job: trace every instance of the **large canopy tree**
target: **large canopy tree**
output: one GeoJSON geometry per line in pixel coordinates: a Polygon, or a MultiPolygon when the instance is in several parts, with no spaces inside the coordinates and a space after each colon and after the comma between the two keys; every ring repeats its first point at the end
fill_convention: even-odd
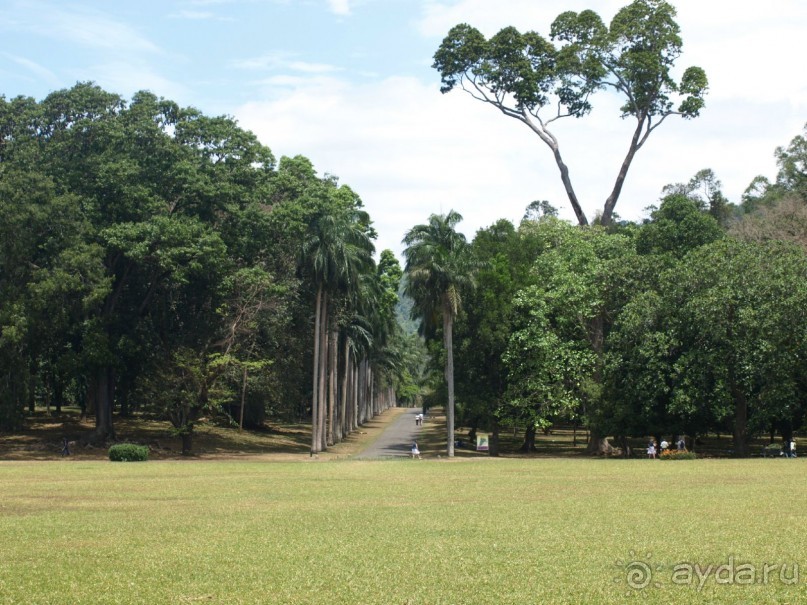
{"type": "Polygon", "coordinates": [[[492,106],[529,127],[552,152],[567,195],[579,223],[587,224],[588,220],[574,189],[569,170],[562,156],[558,138],[550,127],[561,118],[586,116],[592,109],[591,96],[599,90],[612,90],[622,98],[621,117],[635,119],[635,126],[627,152],[602,210],[601,223],[609,225],[633,158],[649,137],[669,116],[697,117],[704,104],[707,82],[706,73],[699,67],[688,67],[677,82],[673,78],[673,68],[683,49],[674,7],[664,0],[636,0],[616,13],[609,26],[592,10],[563,12],[551,25],[550,40],[533,31],[522,33],[513,27],[506,27],[489,39],[471,25],[461,24],[451,29],[435,54],[433,67],[440,72],[444,94],[459,86],[475,98],[492,106]]]}
{"type": "Polygon", "coordinates": [[[442,319],[442,330],[446,356],[445,373],[448,395],[446,414],[447,420],[447,456],[454,457],[454,379],[452,330],[454,321],[461,306],[461,292],[473,283],[473,273],[469,246],[463,234],[457,232],[455,227],[463,219],[460,214],[452,210],[445,215],[431,215],[427,224],[416,225],[406,233],[403,242],[408,247],[403,251],[406,260],[405,271],[407,278],[405,293],[415,302],[412,310],[413,318],[421,318],[421,330],[426,334],[433,333],[438,319],[442,319]]]}

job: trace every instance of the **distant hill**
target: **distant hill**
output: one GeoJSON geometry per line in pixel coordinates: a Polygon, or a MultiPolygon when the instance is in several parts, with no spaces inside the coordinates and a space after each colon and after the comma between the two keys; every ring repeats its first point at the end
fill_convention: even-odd
{"type": "Polygon", "coordinates": [[[400,282],[398,293],[398,301],[396,305],[396,314],[397,320],[406,334],[413,334],[417,333],[419,325],[419,321],[411,319],[411,311],[414,305],[413,300],[404,294],[406,276],[404,275],[400,282]]]}

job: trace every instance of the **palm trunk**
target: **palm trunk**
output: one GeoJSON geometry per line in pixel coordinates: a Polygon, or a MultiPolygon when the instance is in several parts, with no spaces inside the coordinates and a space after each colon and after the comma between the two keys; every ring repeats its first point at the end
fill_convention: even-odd
{"type": "Polygon", "coordinates": [[[350,354],[349,339],[345,335],[343,350],[343,362],[344,366],[341,385],[340,400],[340,416],[339,420],[340,432],[340,439],[344,438],[349,431],[347,423],[348,419],[347,409],[348,407],[348,387],[350,360],[350,354]]]}
{"type": "Polygon", "coordinates": [[[359,371],[358,360],[354,359],[352,364],[351,373],[351,398],[352,430],[358,430],[359,422],[359,401],[358,397],[359,389],[359,371]]]}
{"type": "Polygon", "coordinates": [[[319,400],[318,396],[319,392],[318,387],[320,348],[321,303],[323,295],[323,286],[320,284],[317,291],[315,307],[314,349],[313,364],[313,371],[312,404],[311,409],[312,427],[311,456],[319,451],[318,429],[318,416],[319,400]]]}
{"type": "Polygon", "coordinates": [[[329,343],[328,382],[328,420],[327,445],[333,445],[336,441],[336,418],[337,396],[337,386],[336,382],[337,376],[337,358],[338,330],[333,326],[330,331],[329,343]]]}
{"type": "Polygon", "coordinates": [[[328,336],[327,326],[329,321],[328,316],[328,295],[325,291],[323,295],[321,316],[320,335],[321,342],[319,372],[318,394],[319,402],[319,410],[317,426],[318,451],[324,451],[327,447],[325,429],[325,425],[327,409],[326,376],[327,364],[328,336]]]}
{"type": "Polygon", "coordinates": [[[446,356],[445,377],[447,385],[448,397],[448,401],[446,413],[447,447],[447,453],[448,457],[454,457],[454,375],[453,352],[453,317],[450,309],[444,309],[443,314],[444,342],[446,350],[446,356]]]}

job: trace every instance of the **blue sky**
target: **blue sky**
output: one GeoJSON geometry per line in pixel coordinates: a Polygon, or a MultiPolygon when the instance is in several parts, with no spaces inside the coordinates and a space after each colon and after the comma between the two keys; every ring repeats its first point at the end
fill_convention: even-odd
{"type": "MultiPolygon", "coordinates": [[[[571,218],[551,155],[527,129],[457,91],[441,96],[438,75],[430,67],[432,54],[449,28],[459,22],[470,22],[488,35],[509,24],[547,34],[552,19],[561,11],[594,8],[608,21],[627,0],[297,0],[38,1],[0,0],[0,95],[44,97],[49,92],[87,79],[128,98],[141,88],[212,114],[232,114],[279,156],[302,154],[311,158],[319,172],[337,175],[361,195],[379,230],[378,247],[399,250],[403,232],[432,213],[455,209],[466,217],[462,227],[468,236],[502,217],[518,222],[530,201],[546,198],[571,218]]],[[[710,77],[710,91],[702,117],[692,121],[670,120],[651,137],[636,159],[616,211],[626,218],[639,219],[667,183],[686,181],[701,168],[713,168],[730,200],[736,201],[755,175],[775,175],[774,148],[788,143],[807,123],[807,4],[801,0],[769,0],[764,3],[732,3],[698,0],[675,0],[685,46],[679,66],[701,65],[710,77]]],[[[557,133],[585,210],[591,217],[604,201],[627,145],[630,124],[619,120],[617,100],[601,94],[590,117],[558,126],[557,133]]]]}

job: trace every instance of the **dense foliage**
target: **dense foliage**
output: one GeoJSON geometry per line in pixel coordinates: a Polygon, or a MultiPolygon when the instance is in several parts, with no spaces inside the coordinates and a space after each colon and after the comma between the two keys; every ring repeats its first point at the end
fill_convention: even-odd
{"type": "Polygon", "coordinates": [[[453,454],[454,399],[458,426],[491,431],[490,453],[497,455],[500,427],[525,426],[524,451],[534,448],[535,432],[562,423],[588,429],[590,451],[611,452],[611,440],[628,454],[631,438],[685,434],[691,443],[709,431],[733,435],[733,454],[748,455],[753,437],[779,434],[786,440],[803,427],[807,408],[807,147],[803,134],[775,152],[780,171],[774,181],[756,178],[738,206],[727,201],[713,172],[703,169],[689,183],[668,185],[659,204],[642,224],[575,226],[559,219],[549,202],[533,202],[518,227],[503,219],[478,232],[470,244],[456,229],[460,214],[435,215],[406,232],[405,272],[390,250],[374,257],[374,229],[357,193],[331,176],[320,177],[304,156],[280,159],[229,117],[210,117],[143,91],[128,101],[86,82],[41,100],[0,97],[0,430],[17,431],[36,404],[57,410],[72,403],[95,420],[94,440],[115,438],[114,418],[142,411],[167,421],[190,453],[195,423],[211,415],[240,427],[260,427],[267,417],[312,421],[311,453],[322,451],[395,402],[447,404],[447,453],[453,454]],[[419,320],[422,338],[401,326],[401,312],[419,320]]]}
{"type": "Polygon", "coordinates": [[[494,107],[503,114],[525,124],[551,151],[571,206],[581,226],[589,223],[574,188],[553,123],[562,118],[580,118],[593,111],[592,97],[600,90],[610,91],[619,97],[621,117],[634,120],[634,129],[628,148],[599,218],[602,225],[612,224],[615,207],[634,157],[655,130],[672,115],[689,119],[699,117],[708,88],[708,81],[704,70],[695,66],[686,68],[677,82],[674,78],[674,67],[682,52],[682,41],[674,7],[664,0],[635,0],[619,10],[608,26],[594,10],[564,11],[551,23],[549,39],[535,31],[520,32],[514,26],[506,27],[488,39],[477,29],[467,24],[458,24],[450,30],[435,53],[433,66],[440,74],[444,94],[458,86],[476,99],[494,107]]]}
{"type": "Polygon", "coordinates": [[[642,225],[623,223],[613,228],[572,226],[549,213],[528,213],[518,228],[504,220],[478,232],[470,248],[479,267],[478,288],[465,293],[466,308],[458,317],[455,331],[458,403],[462,424],[492,431],[491,454],[501,425],[527,427],[523,450],[533,449],[535,431],[561,423],[586,426],[590,431],[590,451],[611,452],[609,437],[629,454],[629,437],[687,435],[693,444],[698,435],[713,432],[733,435],[733,455],[749,455],[752,437],[780,434],[787,442],[804,425],[807,402],[807,230],[800,217],[807,205],[803,192],[804,140],[798,136],[787,149],[777,149],[781,173],[754,208],[730,205],[720,191],[719,183],[710,170],[701,171],[689,184],[665,186],[665,198],[642,225]]]}
{"type": "Polygon", "coordinates": [[[111,446],[108,452],[109,460],[115,462],[128,462],[147,461],[149,451],[147,446],[128,443],[119,443],[111,446]]]}
{"type": "MultiPolygon", "coordinates": [[[[386,402],[394,400],[394,389],[405,368],[379,362],[397,334],[394,319],[397,261],[386,252],[383,272],[372,259],[374,231],[357,194],[331,176],[319,177],[306,157],[275,159],[271,151],[229,117],[210,117],[144,91],[129,102],[88,82],[55,92],[40,102],[28,98],[0,99],[0,428],[13,429],[20,426],[26,406],[74,403],[96,419],[95,439],[114,437],[113,415],[146,410],[170,421],[189,452],[194,424],[205,415],[224,412],[238,425],[261,425],[266,415],[302,419],[310,414],[312,345],[326,328],[332,345],[351,352],[353,363],[341,361],[339,404],[345,409],[348,396],[356,412],[343,418],[335,438],[336,418],[330,416],[328,443],[378,410],[378,393],[387,388],[386,402]],[[347,372],[363,362],[363,382],[349,391],[347,372]],[[319,304],[326,293],[327,316],[319,304]]],[[[314,371],[334,374],[338,357],[330,350],[326,363],[317,357],[314,371]]],[[[329,412],[336,408],[333,389],[326,402],[329,412]]]]}

